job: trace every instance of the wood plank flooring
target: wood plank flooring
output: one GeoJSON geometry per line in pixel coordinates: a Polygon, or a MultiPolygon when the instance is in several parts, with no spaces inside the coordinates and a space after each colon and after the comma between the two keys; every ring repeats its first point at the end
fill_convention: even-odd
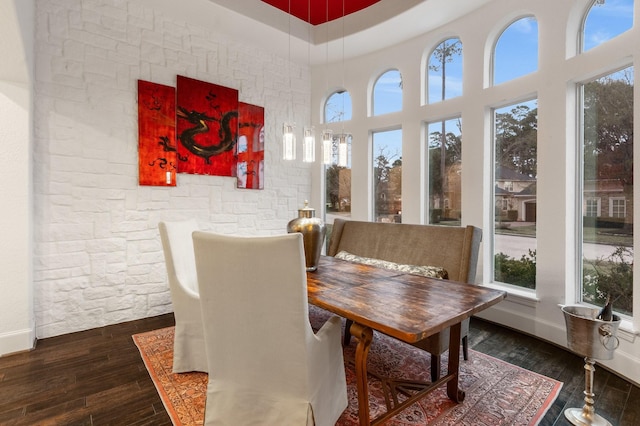
{"type": "MultiPolygon", "coordinates": [[[[170,420],[130,335],[173,325],[173,316],[169,314],[41,340],[34,351],[0,357],[0,425],[171,425],[170,420]]],[[[557,401],[542,420],[541,425],[569,425],[563,414],[565,407],[582,407],[584,398],[584,364],[581,358],[553,345],[494,324],[473,318],[471,322],[470,348],[565,382],[557,401]]],[[[613,426],[640,426],[640,388],[596,365],[595,381],[596,411],[610,421],[613,426]]]]}

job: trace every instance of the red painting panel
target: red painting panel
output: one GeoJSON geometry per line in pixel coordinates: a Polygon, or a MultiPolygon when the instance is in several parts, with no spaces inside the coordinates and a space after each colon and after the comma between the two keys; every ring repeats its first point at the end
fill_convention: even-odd
{"type": "Polygon", "coordinates": [[[176,95],[175,88],[146,81],[138,80],[138,115],[139,145],[138,149],[139,157],[139,185],[168,186],[176,186],[177,159],[175,118],[176,114],[176,95]]]}
{"type": "Polygon", "coordinates": [[[264,108],[259,106],[252,105],[240,102],[238,110],[239,114],[239,121],[238,140],[236,149],[237,157],[237,187],[249,189],[264,189],[264,108]]]}
{"type": "Polygon", "coordinates": [[[181,76],[177,76],[177,92],[176,123],[178,139],[178,172],[185,173],[224,176],[235,176],[236,172],[235,146],[237,141],[238,125],[238,90],[181,76]]]}

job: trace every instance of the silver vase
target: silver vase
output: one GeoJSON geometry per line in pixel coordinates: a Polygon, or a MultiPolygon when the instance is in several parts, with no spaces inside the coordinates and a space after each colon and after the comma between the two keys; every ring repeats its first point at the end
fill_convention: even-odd
{"type": "Polygon", "coordinates": [[[619,316],[613,315],[612,321],[605,321],[597,319],[598,309],[580,306],[563,306],[562,309],[566,323],[568,348],[580,355],[584,356],[585,383],[584,398],[584,404],[582,408],[566,408],[564,414],[567,420],[575,426],[612,426],[609,421],[595,412],[595,396],[593,390],[595,367],[594,369],[595,359],[609,360],[613,358],[614,352],[620,343],[616,334],[621,321],[619,316]]]}
{"type": "Polygon", "coordinates": [[[317,270],[318,263],[326,233],[326,225],[321,219],[315,217],[315,209],[308,206],[308,202],[306,199],[304,207],[298,210],[298,217],[290,221],[287,226],[287,233],[300,232],[303,236],[303,242],[305,254],[306,270],[311,271],[317,270]]]}

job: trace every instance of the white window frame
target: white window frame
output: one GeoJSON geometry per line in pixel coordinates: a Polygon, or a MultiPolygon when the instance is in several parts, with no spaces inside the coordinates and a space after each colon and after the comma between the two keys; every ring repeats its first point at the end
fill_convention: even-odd
{"type": "Polygon", "coordinates": [[[586,197],[585,199],[584,197],[583,211],[583,215],[589,217],[601,217],[601,197],[586,197]],[[596,214],[595,216],[591,216],[587,214],[588,212],[588,205],[589,201],[595,201],[596,203],[596,214]]]}
{"type": "Polygon", "coordinates": [[[626,211],[627,213],[626,204],[626,198],[624,197],[610,197],[609,202],[609,217],[624,218],[626,217],[626,211]],[[614,205],[616,201],[622,201],[623,203],[622,209],[623,213],[622,216],[614,216],[614,205]]]}

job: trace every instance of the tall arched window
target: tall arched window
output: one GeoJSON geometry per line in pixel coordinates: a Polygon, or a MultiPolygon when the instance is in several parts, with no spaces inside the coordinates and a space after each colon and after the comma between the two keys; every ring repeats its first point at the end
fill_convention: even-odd
{"type": "MultiPolygon", "coordinates": [[[[328,224],[332,224],[335,217],[350,217],[351,205],[351,172],[350,157],[351,135],[334,133],[332,138],[331,153],[332,163],[325,166],[325,218],[328,224]],[[342,146],[347,150],[343,155],[338,155],[342,146]],[[340,156],[344,159],[344,163],[338,160],[340,156]]],[[[333,123],[351,120],[352,116],[352,102],[349,92],[345,90],[339,90],[330,95],[325,103],[324,116],[325,123],[333,123]]]]}
{"type": "Polygon", "coordinates": [[[538,27],[537,20],[533,17],[525,17],[517,20],[507,27],[501,34],[496,43],[493,54],[493,84],[496,85],[536,71],[538,67],[538,27]]]}
{"type": "Polygon", "coordinates": [[[339,90],[330,95],[325,103],[324,116],[324,123],[340,122],[350,120],[351,120],[352,114],[352,104],[349,92],[345,90],[339,90]]]}
{"type": "Polygon", "coordinates": [[[633,183],[634,169],[634,66],[582,83],[579,87],[581,108],[582,162],[581,190],[582,199],[576,210],[579,215],[577,220],[582,222],[581,242],[582,258],[582,278],[580,294],[583,302],[599,306],[604,305],[607,295],[611,295],[615,312],[629,316],[633,315],[634,193],[633,183]]]}
{"type": "Polygon", "coordinates": [[[493,281],[531,289],[536,289],[537,211],[537,139],[538,117],[537,98],[536,99],[493,109],[494,144],[493,148],[494,164],[494,219],[493,252],[494,268],[493,281]],[[512,224],[518,224],[519,232],[514,235],[511,229],[512,224]]]}
{"type": "Polygon", "coordinates": [[[376,131],[372,132],[373,152],[373,168],[374,220],[378,222],[394,222],[401,223],[402,211],[402,129],[394,129],[396,130],[376,131]]]}
{"type": "Polygon", "coordinates": [[[442,101],[462,95],[462,42],[457,38],[451,38],[442,42],[431,52],[427,66],[427,80],[428,102],[431,103],[442,101]]]}
{"type": "Polygon", "coordinates": [[[387,71],[380,76],[374,84],[373,95],[373,115],[379,115],[403,110],[402,109],[402,78],[400,72],[396,69],[387,71]]]}
{"type": "Polygon", "coordinates": [[[452,225],[460,225],[462,210],[462,185],[461,181],[462,165],[462,126],[461,117],[427,123],[428,171],[428,218],[427,223],[431,224],[452,225]]]}
{"type": "Polygon", "coordinates": [[[592,4],[584,19],[581,35],[581,51],[586,51],[605,42],[630,29],[633,25],[634,4],[634,0],[593,0],[592,4]]]}

